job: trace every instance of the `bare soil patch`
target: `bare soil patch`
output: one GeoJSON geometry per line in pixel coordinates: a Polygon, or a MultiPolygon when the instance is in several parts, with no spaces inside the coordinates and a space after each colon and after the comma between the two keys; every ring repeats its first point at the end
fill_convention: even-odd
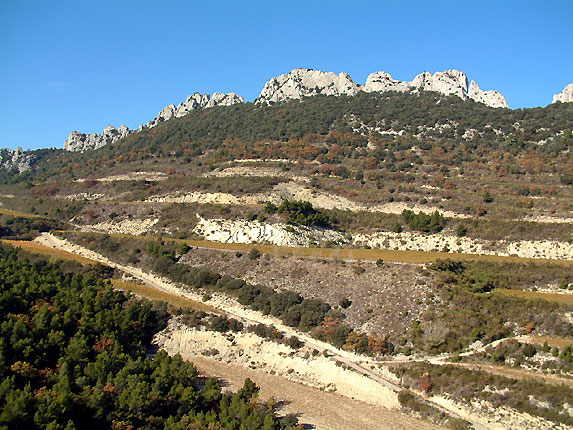
{"type": "Polygon", "coordinates": [[[229,389],[236,390],[241,388],[245,379],[250,377],[261,389],[259,396],[263,400],[275,399],[280,401],[278,413],[283,414],[294,413],[299,415],[299,421],[304,424],[312,425],[317,430],[331,430],[335,429],[358,430],[408,430],[413,429],[424,430],[436,429],[440,427],[397,411],[389,410],[351,399],[335,393],[322,391],[316,388],[303,385],[278,376],[232,364],[222,363],[214,359],[206,357],[194,357],[192,361],[202,373],[222,378],[228,385],[229,389]]]}

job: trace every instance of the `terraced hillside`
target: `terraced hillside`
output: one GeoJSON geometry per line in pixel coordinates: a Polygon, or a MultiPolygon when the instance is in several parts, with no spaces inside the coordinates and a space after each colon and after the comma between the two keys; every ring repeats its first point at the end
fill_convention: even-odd
{"type": "Polygon", "coordinates": [[[23,172],[3,170],[0,176],[0,237],[8,243],[53,258],[74,259],[82,263],[104,262],[116,277],[112,286],[176,306],[168,330],[158,335],[158,342],[171,353],[184,352],[189,358],[216,365],[228,373],[231,361],[268,382],[280,378],[343,395],[345,406],[354,396],[367,404],[410,411],[440,425],[490,428],[571,426],[570,383],[572,379],[573,298],[573,104],[559,103],[537,109],[494,109],[478,103],[430,93],[408,94],[390,93],[332,97],[323,95],[268,105],[250,103],[199,110],[164,122],[93,151],[78,153],[50,150],[27,154],[35,161],[23,172]],[[333,380],[318,371],[316,366],[332,366],[333,380]],[[384,387],[385,398],[371,394],[384,387]],[[203,321],[200,312],[214,313],[203,321]]]}

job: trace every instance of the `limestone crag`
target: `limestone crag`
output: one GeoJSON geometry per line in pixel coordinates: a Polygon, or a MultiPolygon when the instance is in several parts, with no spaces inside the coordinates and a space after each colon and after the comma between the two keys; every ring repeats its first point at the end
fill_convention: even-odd
{"type": "Polygon", "coordinates": [[[470,84],[468,93],[468,97],[473,100],[487,105],[491,107],[498,108],[508,108],[507,102],[504,96],[499,92],[494,90],[482,91],[476,82],[472,80],[470,84]]]}
{"type": "Polygon", "coordinates": [[[21,147],[18,147],[14,150],[7,148],[0,148],[0,167],[1,169],[18,171],[16,172],[20,173],[24,172],[30,169],[35,160],[34,155],[27,151],[23,151],[21,147]]]}
{"type": "Polygon", "coordinates": [[[166,121],[172,118],[178,118],[183,116],[194,110],[219,106],[228,106],[239,103],[244,103],[244,99],[236,94],[232,93],[227,94],[216,92],[212,97],[208,94],[196,93],[187,97],[187,99],[176,107],[174,104],[169,105],[162,109],[156,118],[144,125],[140,125],[137,130],[130,130],[127,126],[123,125],[117,129],[110,125],[105,128],[101,134],[87,134],[76,131],[72,131],[64,144],[64,149],[70,151],[82,152],[86,150],[97,149],[103,146],[114,143],[132,133],[142,131],[146,129],[154,127],[161,122],[166,121]]]}
{"type": "Polygon", "coordinates": [[[166,121],[174,117],[178,118],[186,115],[190,112],[195,110],[217,106],[228,106],[239,103],[244,103],[244,99],[235,93],[224,94],[224,93],[215,92],[212,97],[208,94],[196,93],[187,97],[187,99],[176,107],[172,104],[165,107],[154,120],[148,122],[147,128],[151,128],[164,121],[166,121]]]}
{"type": "Polygon", "coordinates": [[[90,149],[97,149],[103,146],[114,143],[132,132],[124,124],[117,129],[109,124],[101,134],[91,133],[93,134],[87,134],[76,131],[72,131],[64,144],[64,150],[80,152],[90,149]]]}
{"type": "Polygon", "coordinates": [[[273,78],[266,83],[261,93],[256,102],[258,103],[279,102],[291,99],[298,99],[319,94],[339,96],[344,94],[351,96],[357,93],[359,85],[353,82],[349,75],[345,73],[336,74],[331,72],[324,72],[316,70],[300,68],[295,69],[288,73],[273,78]]]}
{"type": "Polygon", "coordinates": [[[410,91],[412,87],[409,82],[396,80],[388,73],[380,71],[381,72],[375,72],[369,75],[367,78],[366,84],[361,89],[366,92],[381,92],[390,91],[405,92],[410,91]]]}
{"type": "Polygon", "coordinates": [[[428,72],[424,72],[416,76],[411,82],[405,81],[400,81],[393,79],[391,75],[385,72],[375,72],[368,76],[366,83],[361,89],[366,92],[383,92],[390,91],[407,92],[430,91],[437,92],[446,95],[455,95],[465,100],[470,99],[487,105],[496,108],[501,107],[508,108],[507,103],[503,95],[496,91],[482,91],[476,82],[472,81],[468,88],[468,81],[466,73],[453,69],[442,72],[437,72],[433,75],[428,72]]]}
{"type": "Polygon", "coordinates": [[[432,91],[441,93],[445,95],[456,95],[463,99],[467,99],[467,94],[468,82],[466,74],[460,71],[452,69],[444,72],[437,72],[433,75],[428,72],[424,72],[416,76],[410,84],[416,89],[424,91],[432,91]]]}
{"type": "Polygon", "coordinates": [[[552,103],[560,102],[564,103],[569,102],[573,102],[573,83],[567,85],[559,94],[555,94],[553,98],[553,102],[552,103]]]}

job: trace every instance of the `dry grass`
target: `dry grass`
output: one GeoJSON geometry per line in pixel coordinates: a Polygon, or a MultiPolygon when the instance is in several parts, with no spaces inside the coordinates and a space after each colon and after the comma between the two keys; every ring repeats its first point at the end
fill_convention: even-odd
{"type": "Polygon", "coordinates": [[[546,336],[529,336],[528,339],[529,343],[542,344],[546,342],[550,346],[565,347],[573,344],[573,338],[566,338],[546,336]]]}
{"type": "Polygon", "coordinates": [[[65,251],[49,247],[35,242],[29,241],[7,240],[2,240],[2,242],[21,248],[29,252],[46,256],[52,259],[56,259],[69,260],[81,263],[82,264],[101,264],[100,262],[65,251]]]}
{"type": "MultiPolygon", "coordinates": [[[[505,263],[552,263],[567,266],[573,266],[573,260],[559,260],[524,258],[512,256],[481,255],[475,254],[416,251],[354,248],[344,248],[292,247],[258,244],[227,243],[202,240],[191,240],[152,236],[141,236],[113,233],[108,236],[122,238],[131,238],[143,240],[158,240],[171,241],[179,243],[185,243],[191,246],[209,249],[237,251],[249,251],[253,248],[257,248],[261,253],[279,257],[280,256],[308,257],[334,259],[376,261],[380,259],[385,261],[399,263],[416,263],[420,264],[433,262],[439,259],[450,259],[458,261],[485,261],[505,263]]],[[[90,234],[108,234],[99,232],[90,232],[90,234]]],[[[61,233],[71,232],[76,233],[76,231],[66,230],[61,233]]]]}
{"type": "Polygon", "coordinates": [[[573,387],[573,380],[555,375],[538,373],[538,372],[520,368],[514,368],[506,366],[496,365],[485,363],[481,363],[477,364],[473,363],[449,363],[452,365],[463,367],[470,369],[519,380],[528,380],[532,379],[540,381],[540,383],[546,383],[556,385],[560,385],[564,384],[570,387],[573,387]]]}
{"type": "Polygon", "coordinates": [[[287,247],[270,245],[225,243],[200,240],[176,240],[194,246],[211,249],[244,251],[248,251],[255,247],[262,253],[277,256],[311,257],[320,258],[374,261],[381,260],[392,262],[415,263],[428,263],[440,259],[489,261],[494,262],[518,262],[523,263],[538,262],[550,262],[567,266],[573,265],[573,261],[523,258],[518,257],[456,253],[432,252],[352,248],[323,248],[287,247]]]}
{"type": "Polygon", "coordinates": [[[157,300],[166,302],[170,305],[184,309],[204,311],[210,313],[221,313],[216,309],[203,303],[199,302],[183,297],[177,296],[143,285],[114,279],[111,282],[115,288],[132,292],[151,300],[157,300]]]}
{"type": "Polygon", "coordinates": [[[43,219],[48,219],[48,217],[44,216],[27,213],[16,211],[4,209],[0,209],[0,214],[12,216],[22,218],[43,219]]]}
{"type": "Polygon", "coordinates": [[[541,299],[553,302],[569,305],[573,305],[573,294],[563,294],[546,292],[532,291],[521,290],[507,289],[495,289],[494,293],[503,295],[529,299],[541,299]]]}

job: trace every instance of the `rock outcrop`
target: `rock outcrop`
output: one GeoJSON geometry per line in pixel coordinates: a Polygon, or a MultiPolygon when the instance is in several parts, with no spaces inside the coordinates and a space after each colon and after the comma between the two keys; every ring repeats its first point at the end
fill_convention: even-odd
{"type": "Polygon", "coordinates": [[[132,133],[141,131],[147,128],[151,128],[164,121],[174,118],[178,118],[183,116],[194,110],[219,106],[228,106],[239,103],[244,103],[244,99],[236,94],[232,93],[227,94],[215,92],[212,97],[208,94],[196,93],[187,97],[185,101],[177,106],[171,104],[162,109],[156,118],[144,125],[140,125],[137,130],[130,130],[127,126],[123,125],[117,129],[109,124],[101,134],[87,134],[76,131],[72,131],[64,144],[64,150],[82,152],[86,150],[97,149],[105,145],[112,144],[132,133]]]}
{"type": "Polygon", "coordinates": [[[123,125],[117,129],[111,125],[108,125],[101,134],[91,133],[93,134],[87,134],[76,131],[72,131],[64,144],[64,150],[82,152],[89,149],[97,149],[105,145],[115,143],[115,142],[131,133],[131,132],[127,126],[123,125]]]}
{"type": "Polygon", "coordinates": [[[30,170],[31,166],[35,161],[35,157],[28,151],[23,151],[21,147],[18,147],[14,150],[7,148],[0,148],[0,167],[1,169],[17,171],[19,173],[26,172],[24,171],[30,170]]]}
{"type": "Polygon", "coordinates": [[[257,99],[257,103],[279,102],[291,99],[298,99],[319,94],[339,96],[344,94],[351,96],[356,94],[360,86],[353,82],[349,75],[345,73],[336,74],[331,72],[324,72],[317,70],[299,68],[293,70],[287,74],[282,75],[273,78],[266,83],[260,95],[257,99]]]}
{"type": "Polygon", "coordinates": [[[559,94],[555,94],[553,98],[553,102],[552,103],[560,102],[564,103],[569,102],[573,102],[573,83],[567,85],[559,94]]]}
{"type": "Polygon", "coordinates": [[[505,98],[502,94],[497,91],[493,90],[486,91],[482,91],[476,82],[472,80],[469,89],[468,93],[468,97],[473,100],[487,105],[491,107],[498,108],[507,108],[509,107],[505,98]]]}
{"type": "Polygon", "coordinates": [[[381,92],[392,91],[407,92],[432,91],[447,95],[455,95],[465,100],[470,99],[496,108],[501,107],[508,108],[507,103],[503,95],[496,91],[482,91],[474,80],[468,87],[468,81],[466,73],[453,69],[442,72],[437,72],[433,75],[428,72],[424,72],[416,76],[411,82],[405,81],[400,81],[393,79],[391,75],[385,72],[375,72],[368,76],[366,83],[361,89],[366,92],[381,92]]]}
{"type": "Polygon", "coordinates": [[[166,121],[174,117],[177,118],[187,115],[189,112],[205,108],[210,108],[216,106],[228,106],[240,103],[244,103],[244,99],[235,93],[224,94],[224,93],[215,92],[212,97],[208,94],[196,93],[187,97],[187,99],[176,107],[172,104],[165,107],[153,121],[149,121],[146,128],[152,128],[161,122],[166,121]]]}
{"type": "Polygon", "coordinates": [[[375,72],[369,75],[367,78],[366,84],[361,89],[366,92],[380,92],[391,91],[404,92],[411,91],[412,87],[410,83],[405,81],[400,81],[396,80],[388,73],[380,71],[381,72],[375,72]]]}

